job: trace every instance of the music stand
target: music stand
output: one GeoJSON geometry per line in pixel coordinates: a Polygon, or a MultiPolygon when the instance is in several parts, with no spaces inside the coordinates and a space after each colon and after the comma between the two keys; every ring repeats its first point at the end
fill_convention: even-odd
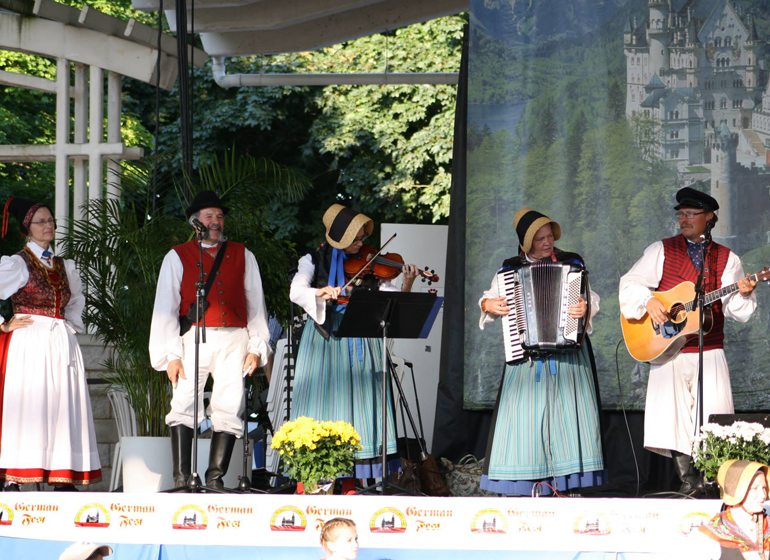
{"type": "MultiPolygon", "coordinates": [[[[422,293],[354,290],[347,305],[342,321],[334,334],[339,337],[362,338],[382,338],[382,370],[381,403],[382,429],[381,437],[382,493],[386,494],[387,450],[387,414],[388,410],[387,387],[387,376],[389,371],[387,361],[387,338],[427,338],[443,301],[433,293],[422,293]]],[[[379,486],[376,484],[363,490],[368,491],[379,486]]]]}

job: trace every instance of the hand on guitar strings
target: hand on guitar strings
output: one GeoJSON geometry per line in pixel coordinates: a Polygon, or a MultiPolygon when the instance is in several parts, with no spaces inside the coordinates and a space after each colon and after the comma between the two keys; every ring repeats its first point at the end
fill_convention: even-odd
{"type": "Polygon", "coordinates": [[[654,323],[661,325],[667,322],[670,317],[668,311],[662,302],[654,297],[651,297],[646,306],[647,312],[654,323]]]}

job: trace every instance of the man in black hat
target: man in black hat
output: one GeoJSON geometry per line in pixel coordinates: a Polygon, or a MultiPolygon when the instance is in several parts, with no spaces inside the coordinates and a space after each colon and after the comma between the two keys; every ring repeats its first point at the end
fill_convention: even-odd
{"type": "MultiPolygon", "coordinates": [[[[728,248],[710,240],[710,232],[717,220],[718,202],[701,190],[686,186],[677,192],[675,210],[681,234],[654,243],[646,248],[643,255],[620,280],[619,295],[621,313],[627,319],[643,319],[648,313],[651,320],[662,329],[664,336],[675,336],[666,307],[651,291],[666,292],[687,281],[696,284],[701,266],[704,271],[703,286],[706,293],[737,282],[739,290],[714,302],[710,307],[714,326],[704,335],[703,370],[703,419],[714,413],[734,413],[729,373],[723,348],[725,316],[743,323],[748,320],[756,306],[756,299],[752,292],[756,283],[745,277],[739,257],[728,248]]],[[[692,445],[697,425],[698,379],[698,337],[692,337],[673,358],[663,364],[651,365],[646,399],[644,445],[649,450],[673,458],[675,470],[682,483],[680,493],[691,494],[699,492],[703,485],[691,462],[692,445]]]]}
{"type": "Polygon", "coordinates": [[[149,348],[153,367],[159,371],[165,371],[174,387],[170,411],[165,420],[171,431],[174,482],[176,486],[185,486],[191,473],[191,447],[194,429],[203,417],[203,390],[210,372],[214,379],[210,405],[213,432],[206,481],[207,486],[221,489],[236,438],[242,434],[242,422],[244,377],[253,373],[256,368],[265,365],[270,354],[268,324],[260,273],[255,257],[243,244],[226,240],[224,236],[224,219],[227,209],[216,194],[210,191],[202,191],[196,195],[186,214],[189,222],[200,233],[203,250],[203,267],[205,274],[205,314],[206,338],[199,348],[199,387],[194,386],[196,284],[199,280],[200,248],[195,240],[173,247],[165,257],[160,271],[153,313],[149,348]],[[194,399],[198,397],[198,420],[193,419],[194,399]],[[213,268],[213,280],[208,281],[213,268]]]}

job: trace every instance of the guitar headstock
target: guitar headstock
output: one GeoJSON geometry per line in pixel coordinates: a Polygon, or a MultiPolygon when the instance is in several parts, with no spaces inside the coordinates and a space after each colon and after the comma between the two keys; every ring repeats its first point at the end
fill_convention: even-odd
{"type": "Polygon", "coordinates": [[[757,282],[770,282],[770,267],[764,267],[764,268],[755,274],[757,282]]]}

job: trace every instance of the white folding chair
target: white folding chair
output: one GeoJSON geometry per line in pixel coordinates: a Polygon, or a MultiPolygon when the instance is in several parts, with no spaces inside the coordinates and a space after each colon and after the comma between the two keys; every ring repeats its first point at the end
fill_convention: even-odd
{"type": "Polygon", "coordinates": [[[122,459],[120,438],[126,436],[136,436],[138,431],[135,413],[130,403],[127,392],[122,386],[116,385],[112,385],[107,391],[107,396],[112,407],[116,423],[118,435],[118,442],[116,443],[113,455],[112,468],[109,491],[114,491],[118,488],[122,475],[122,459]]]}

